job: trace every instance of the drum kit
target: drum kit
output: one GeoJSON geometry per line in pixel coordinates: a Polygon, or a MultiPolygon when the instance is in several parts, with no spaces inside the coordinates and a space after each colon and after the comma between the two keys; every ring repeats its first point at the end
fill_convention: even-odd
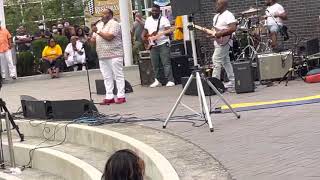
{"type": "Polygon", "coordinates": [[[270,44],[269,34],[265,19],[263,15],[261,15],[262,9],[258,8],[251,8],[247,10],[242,12],[241,11],[241,16],[238,20],[238,25],[237,30],[234,37],[234,45],[233,50],[235,54],[236,60],[246,57],[253,58],[258,53],[267,53],[271,51],[270,44]]]}

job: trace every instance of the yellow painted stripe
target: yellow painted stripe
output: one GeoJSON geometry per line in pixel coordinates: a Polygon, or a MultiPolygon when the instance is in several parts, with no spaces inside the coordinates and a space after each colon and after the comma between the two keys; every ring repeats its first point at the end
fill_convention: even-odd
{"type": "MultiPolygon", "coordinates": [[[[234,108],[250,107],[253,106],[266,105],[282,103],[295,102],[303,101],[307,100],[320,99],[320,95],[314,95],[316,96],[311,96],[299,98],[289,99],[281,100],[277,100],[265,102],[256,102],[246,103],[232,104],[231,107],[234,108]]],[[[226,105],[224,105],[220,107],[222,110],[229,109],[226,105]]]]}

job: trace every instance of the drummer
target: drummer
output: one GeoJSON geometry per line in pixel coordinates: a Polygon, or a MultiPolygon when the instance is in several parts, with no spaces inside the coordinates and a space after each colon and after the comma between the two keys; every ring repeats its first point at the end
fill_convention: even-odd
{"type": "Polygon", "coordinates": [[[287,14],[283,6],[278,3],[277,4],[277,0],[266,0],[266,5],[268,6],[265,13],[266,13],[265,19],[266,17],[266,22],[268,29],[270,33],[271,43],[271,47],[274,49],[278,48],[277,47],[277,33],[280,32],[281,29],[283,25],[283,21],[286,20],[287,20],[287,14]]]}

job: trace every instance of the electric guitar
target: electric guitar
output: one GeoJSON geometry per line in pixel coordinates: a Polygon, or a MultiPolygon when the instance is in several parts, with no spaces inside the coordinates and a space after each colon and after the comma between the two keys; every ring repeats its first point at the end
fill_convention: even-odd
{"type": "Polygon", "coordinates": [[[148,50],[153,49],[151,48],[157,45],[156,40],[157,40],[162,36],[172,32],[175,30],[175,27],[173,27],[169,29],[164,31],[158,32],[154,32],[151,34],[147,34],[145,37],[146,40],[144,42],[144,46],[146,50],[148,50]]]}
{"type": "Polygon", "coordinates": [[[231,38],[231,35],[225,36],[219,38],[215,38],[215,34],[220,31],[222,30],[215,27],[211,30],[197,25],[194,25],[195,28],[204,32],[208,34],[213,36],[214,37],[216,42],[220,45],[223,46],[227,44],[231,38]]]}

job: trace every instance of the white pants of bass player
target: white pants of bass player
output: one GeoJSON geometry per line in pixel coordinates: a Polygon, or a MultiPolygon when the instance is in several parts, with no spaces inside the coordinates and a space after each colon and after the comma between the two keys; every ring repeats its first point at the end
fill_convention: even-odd
{"type": "Polygon", "coordinates": [[[106,95],[105,99],[113,99],[114,97],[113,91],[114,87],[114,82],[115,80],[118,91],[117,94],[117,98],[124,98],[125,96],[125,82],[123,70],[123,57],[120,57],[116,58],[102,58],[99,60],[100,70],[102,74],[104,81],[106,91],[106,95]]]}
{"type": "Polygon", "coordinates": [[[7,68],[9,68],[9,73],[10,77],[17,77],[16,67],[13,61],[12,54],[11,50],[7,50],[7,51],[0,53],[1,68],[1,72],[2,78],[8,78],[6,77],[7,73],[6,73],[7,68]]]}

